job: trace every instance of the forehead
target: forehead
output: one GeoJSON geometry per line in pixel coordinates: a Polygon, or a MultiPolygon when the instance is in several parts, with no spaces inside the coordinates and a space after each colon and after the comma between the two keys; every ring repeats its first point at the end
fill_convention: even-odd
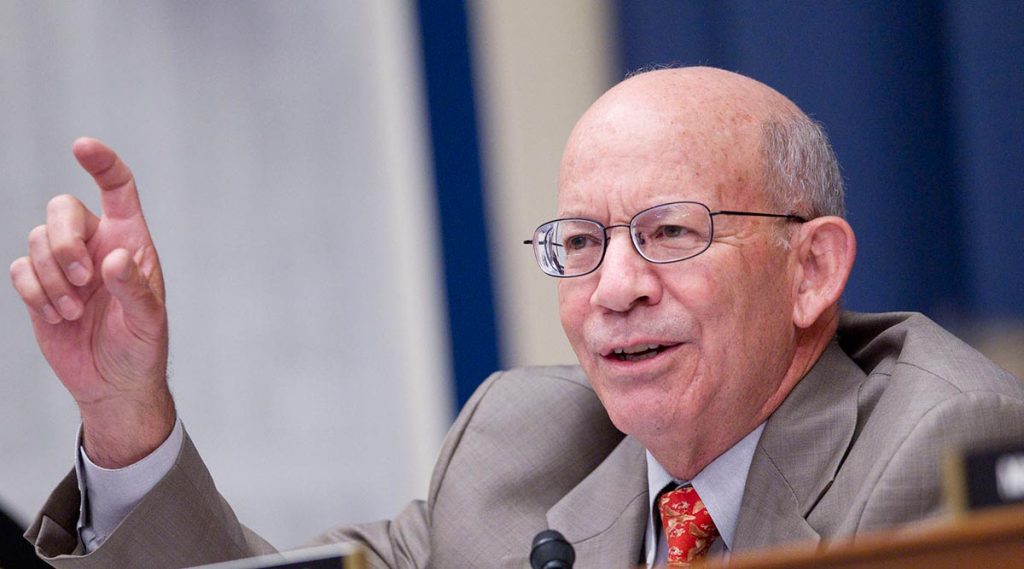
{"type": "Polygon", "coordinates": [[[650,102],[613,101],[593,109],[580,121],[569,140],[563,160],[559,180],[559,216],[579,215],[587,217],[627,219],[639,210],[661,203],[684,200],[700,201],[712,208],[738,209],[760,201],[760,123],[741,110],[687,109],[650,102]]]}

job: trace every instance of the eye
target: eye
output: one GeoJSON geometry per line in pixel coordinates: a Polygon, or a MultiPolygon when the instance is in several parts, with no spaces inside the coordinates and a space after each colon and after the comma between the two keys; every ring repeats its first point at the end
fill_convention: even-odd
{"type": "Polygon", "coordinates": [[[690,233],[689,229],[680,225],[660,225],[652,235],[652,239],[673,239],[683,237],[690,233]]]}
{"type": "Polygon", "coordinates": [[[569,251],[576,251],[581,250],[593,245],[600,245],[599,240],[594,235],[586,234],[579,234],[575,235],[567,236],[564,242],[564,247],[569,251]]]}

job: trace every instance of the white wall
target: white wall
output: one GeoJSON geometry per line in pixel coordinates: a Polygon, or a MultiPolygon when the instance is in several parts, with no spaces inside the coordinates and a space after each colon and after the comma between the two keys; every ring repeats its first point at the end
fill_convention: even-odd
{"type": "Polygon", "coordinates": [[[613,54],[616,47],[611,3],[606,0],[516,0],[476,0],[469,3],[478,101],[481,114],[481,144],[486,175],[489,223],[504,362],[509,366],[570,363],[577,362],[559,324],[555,280],[541,273],[528,246],[522,244],[539,224],[556,217],[557,175],[563,147],[576,120],[616,80],[613,54]]]}
{"type": "MultiPolygon", "coordinates": [[[[279,546],[292,546],[335,523],[391,517],[413,496],[425,496],[428,471],[450,417],[449,375],[428,160],[416,29],[410,3],[400,0],[365,2],[41,2],[25,0],[0,3],[0,258],[10,261],[25,253],[25,235],[42,217],[49,196],[69,191],[95,207],[96,193],[69,153],[73,138],[85,134],[102,138],[116,148],[135,171],[147,216],[165,267],[172,334],[172,385],[182,417],[239,517],[279,546]]],[[[0,500],[26,522],[71,464],[77,419],[74,405],[38,355],[21,301],[8,285],[0,303],[0,500]]]]}

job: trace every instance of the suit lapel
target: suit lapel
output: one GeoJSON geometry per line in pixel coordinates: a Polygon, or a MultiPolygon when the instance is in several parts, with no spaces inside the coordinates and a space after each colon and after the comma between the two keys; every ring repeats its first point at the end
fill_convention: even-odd
{"type": "Polygon", "coordinates": [[[863,373],[833,341],[812,369],[798,384],[767,422],[749,471],[737,526],[734,550],[747,550],[799,541],[818,542],[821,536],[807,521],[807,517],[832,482],[853,437],[856,424],[858,390],[865,378],[863,373]]]}
{"type": "MultiPolygon", "coordinates": [[[[857,415],[857,393],[866,376],[833,341],[812,369],[768,420],[752,461],[743,497],[733,550],[740,551],[799,541],[818,542],[821,536],[807,521],[807,517],[831,483],[853,438],[857,415]]],[[[633,438],[627,436],[601,465],[546,512],[549,527],[560,531],[574,547],[579,567],[620,567],[634,565],[640,560],[643,538],[649,513],[644,448],[633,438]]]]}
{"type": "Polygon", "coordinates": [[[634,438],[626,437],[600,466],[551,508],[547,513],[549,528],[560,531],[576,550],[576,567],[626,567],[636,565],[639,560],[648,512],[648,497],[644,449],[634,438]]]}

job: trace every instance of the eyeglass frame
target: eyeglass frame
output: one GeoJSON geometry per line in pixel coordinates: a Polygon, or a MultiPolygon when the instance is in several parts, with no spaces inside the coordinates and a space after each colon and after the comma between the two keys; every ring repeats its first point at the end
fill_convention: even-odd
{"type": "MultiPolygon", "coordinates": [[[[609,230],[620,227],[629,228],[630,242],[634,249],[644,260],[653,264],[670,264],[693,258],[707,251],[713,242],[715,228],[714,217],[720,215],[751,217],[777,218],[800,223],[807,223],[808,219],[800,215],[730,210],[721,210],[712,212],[708,206],[701,202],[684,200],[655,205],[641,210],[631,217],[629,223],[623,224],[605,225],[598,221],[587,218],[577,217],[559,218],[542,223],[534,231],[534,235],[543,226],[557,222],[566,221],[584,221],[593,223],[602,228],[603,245],[600,258],[594,267],[587,272],[571,275],[553,275],[541,268],[543,274],[556,278],[575,278],[591,274],[601,267],[610,241],[609,230]],[[665,261],[655,261],[646,256],[641,250],[637,243],[633,231],[633,223],[639,216],[652,210],[666,206],[681,204],[697,205],[703,208],[707,213],[710,225],[709,233],[706,245],[698,251],[682,258],[665,261]]],[[[535,244],[533,239],[523,240],[523,244],[533,246],[536,254],[536,247],[540,244],[535,244]]]]}

